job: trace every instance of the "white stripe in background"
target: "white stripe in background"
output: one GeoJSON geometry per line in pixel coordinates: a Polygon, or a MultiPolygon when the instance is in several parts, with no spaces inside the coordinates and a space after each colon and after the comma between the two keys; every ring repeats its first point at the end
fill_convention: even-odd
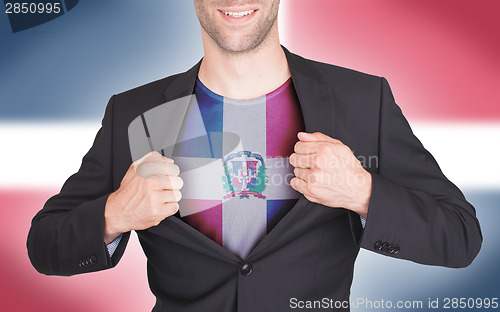
{"type": "Polygon", "coordinates": [[[500,189],[500,168],[499,164],[500,148],[500,123],[493,123],[479,122],[475,123],[467,122],[426,122],[424,123],[413,123],[412,128],[415,134],[420,140],[426,149],[430,151],[437,161],[446,177],[461,188],[487,190],[500,189]]]}
{"type": "MultiPolygon", "coordinates": [[[[92,145],[95,135],[100,127],[99,122],[91,123],[14,123],[0,123],[0,188],[25,188],[29,187],[44,188],[60,188],[66,179],[72,174],[77,171],[81,163],[81,159],[92,145]]],[[[460,122],[436,123],[424,122],[426,123],[411,123],[415,134],[436,159],[444,173],[450,180],[462,188],[473,189],[500,189],[500,123],[465,123],[460,122]]]]}
{"type": "Polygon", "coordinates": [[[31,122],[8,123],[2,122],[0,126],[0,162],[1,166],[0,177],[0,188],[60,188],[66,179],[79,169],[82,158],[91,146],[95,136],[100,127],[100,122],[83,123],[79,122],[72,123],[66,122],[53,122],[49,123],[31,122]]]}

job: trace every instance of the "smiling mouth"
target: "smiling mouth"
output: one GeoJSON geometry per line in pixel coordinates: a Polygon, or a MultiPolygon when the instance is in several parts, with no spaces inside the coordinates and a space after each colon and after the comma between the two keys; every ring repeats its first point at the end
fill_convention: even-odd
{"type": "Polygon", "coordinates": [[[249,15],[255,12],[257,10],[246,10],[248,11],[235,12],[231,12],[219,11],[221,12],[227,16],[235,18],[241,18],[249,15]]]}

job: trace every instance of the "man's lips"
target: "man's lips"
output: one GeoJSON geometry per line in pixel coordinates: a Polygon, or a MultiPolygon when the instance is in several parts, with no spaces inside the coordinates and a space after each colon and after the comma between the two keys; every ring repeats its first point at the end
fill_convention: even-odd
{"type": "Polygon", "coordinates": [[[258,10],[259,9],[251,8],[226,8],[222,9],[218,9],[221,15],[226,22],[234,24],[234,23],[238,23],[238,24],[247,22],[248,21],[255,16],[255,14],[258,10]]]}
{"type": "Polygon", "coordinates": [[[222,11],[221,9],[221,12],[228,16],[235,18],[240,18],[251,14],[255,12],[256,10],[237,11],[222,11]]]}

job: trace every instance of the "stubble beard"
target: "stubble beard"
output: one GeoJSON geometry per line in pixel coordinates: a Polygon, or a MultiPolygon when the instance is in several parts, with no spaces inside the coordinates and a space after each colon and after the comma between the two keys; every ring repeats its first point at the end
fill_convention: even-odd
{"type": "Polygon", "coordinates": [[[276,22],[278,13],[277,6],[279,5],[279,1],[278,4],[273,4],[272,10],[272,14],[266,18],[264,22],[257,24],[249,34],[235,42],[222,33],[220,29],[216,25],[215,20],[203,12],[207,12],[205,8],[201,9],[198,16],[200,24],[203,29],[223,52],[234,55],[237,54],[243,54],[250,53],[257,50],[269,36],[272,28],[276,22]]]}

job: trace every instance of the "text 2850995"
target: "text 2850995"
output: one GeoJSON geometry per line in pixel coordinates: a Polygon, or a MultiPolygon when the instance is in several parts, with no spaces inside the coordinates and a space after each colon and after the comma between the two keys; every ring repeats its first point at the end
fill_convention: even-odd
{"type": "Polygon", "coordinates": [[[28,2],[6,2],[5,5],[5,13],[8,14],[57,14],[61,13],[62,8],[61,7],[61,2],[50,3],[50,2],[46,3],[28,2]]]}

